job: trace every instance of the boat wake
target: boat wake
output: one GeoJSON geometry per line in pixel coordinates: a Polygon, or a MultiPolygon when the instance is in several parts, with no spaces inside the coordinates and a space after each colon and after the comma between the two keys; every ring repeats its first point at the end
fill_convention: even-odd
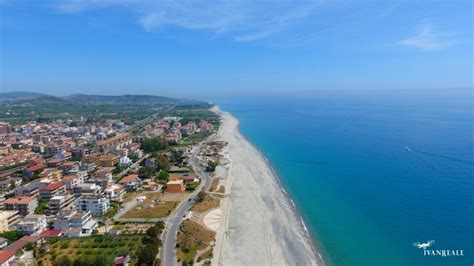
{"type": "Polygon", "coordinates": [[[465,160],[453,157],[435,153],[409,148],[408,149],[410,150],[407,150],[407,146],[406,149],[407,151],[415,152],[431,156],[457,162],[468,164],[474,164],[474,162],[473,161],[465,160]]]}

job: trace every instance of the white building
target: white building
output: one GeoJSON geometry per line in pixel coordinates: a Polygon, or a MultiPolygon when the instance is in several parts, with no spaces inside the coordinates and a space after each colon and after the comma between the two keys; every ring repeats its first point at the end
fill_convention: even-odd
{"type": "Polygon", "coordinates": [[[61,210],[56,216],[54,220],[54,229],[56,230],[67,231],[71,229],[80,229],[80,236],[89,236],[92,232],[98,225],[96,220],[93,219],[91,213],[82,211],[72,210],[61,210]]]}
{"type": "Polygon", "coordinates": [[[110,201],[113,201],[122,202],[124,198],[126,192],[124,186],[123,186],[119,184],[114,184],[110,186],[103,192],[107,195],[108,195],[110,201]]]}
{"type": "Polygon", "coordinates": [[[131,164],[132,162],[132,160],[126,156],[122,156],[121,158],[120,156],[119,163],[121,166],[125,166],[131,164]]]}
{"type": "Polygon", "coordinates": [[[27,235],[35,235],[42,232],[47,227],[47,223],[46,216],[44,215],[31,214],[26,216],[15,226],[15,227],[17,231],[27,235]]]}
{"type": "Polygon", "coordinates": [[[107,211],[110,206],[109,196],[105,195],[100,195],[98,196],[82,196],[76,200],[75,208],[76,210],[85,211],[89,211],[91,214],[99,216],[104,215],[107,211]]]}

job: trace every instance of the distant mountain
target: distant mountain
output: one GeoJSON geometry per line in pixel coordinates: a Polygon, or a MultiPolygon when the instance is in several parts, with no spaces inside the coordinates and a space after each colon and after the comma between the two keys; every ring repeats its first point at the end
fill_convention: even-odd
{"type": "Polygon", "coordinates": [[[116,96],[94,95],[77,94],[61,97],[57,97],[44,94],[29,92],[9,92],[9,93],[0,93],[0,101],[8,101],[11,105],[19,104],[31,106],[45,105],[66,104],[73,106],[82,105],[137,105],[154,107],[159,106],[183,106],[206,107],[210,107],[209,103],[200,101],[179,99],[149,95],[124,95],[116,96]]]}
{"type": "Polygon", "coordinates": [[[17,92],[12,92],[0,93],[0,101],[13,101],[25,99],[32,99],[45,96],[49,96],[48,95],[40,93],[31,92],[25,91],[19,91],[17,92]]]}

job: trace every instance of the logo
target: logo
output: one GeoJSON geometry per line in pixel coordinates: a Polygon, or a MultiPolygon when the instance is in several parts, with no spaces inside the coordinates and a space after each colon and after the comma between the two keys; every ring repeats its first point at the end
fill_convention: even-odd
{"type": "Polygon", "coordinates": [[[414,246],[420,249],[426,250],[426,248],[431,247],[435,242],[434,240],[430,240],[425,243],[421,243],[419,242],[413,243],[413,247],[414,246]]]}
{"type": "Polygon", "coordinates": [[[429,241],[422,243],[424,242],[417,242],[413,243],[413,246],[419,249],[423,249],[423,255],[426,256],[432,256],[447,257],[460,256],[464,256],[464,250],[462,249],[428,249],[433,246],[435,242],[434,240],[429,240],[429,241]]]}

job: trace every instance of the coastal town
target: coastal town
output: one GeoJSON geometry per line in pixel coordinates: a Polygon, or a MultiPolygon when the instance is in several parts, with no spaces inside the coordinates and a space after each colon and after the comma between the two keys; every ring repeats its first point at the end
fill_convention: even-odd
{"type": "Polygon", "coordinates": [[[164,259],[183,264],[211,264],[217,231],[220,223],[220,205],[226,191],[225,187],[218,178],[223,169],[220,165],[228,163],[222,154],[226,142],[213,139],[220,125],[219,116],[206,109],[190,109],[182,111],[182,115],[168,116],[154,114],[134,123],[125,123],[119,118],[96,121],[77,115],[64,119],[32,120],[19,123],[0,122],[0,265],[160,265],[164,259]]]}

